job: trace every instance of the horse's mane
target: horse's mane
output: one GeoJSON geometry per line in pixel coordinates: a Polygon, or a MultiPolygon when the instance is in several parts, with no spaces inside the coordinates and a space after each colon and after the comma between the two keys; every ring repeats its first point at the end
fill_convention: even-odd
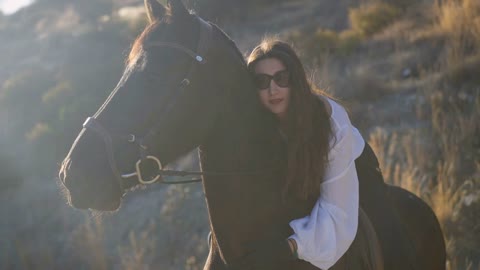
{"type": "Polygon", "coordinates": [[[142,49],[142,45],[151,32],[158,26],[162,24],[170,24],[172,20],[172,13],[170,7],[166,7],[165,14],[165,16],[160,20],[155,20],[151,22],[147,25],[143,31],[135,40],[132,44],[132,48],[128,56],[125,61],[125,64],[128,66],[134,63],[143,50],[142,49]]]}
{"type": "Polygon", "coordinates": [[[143,51],[142,46],[142,45],[147,36],[160,24],[161,24],[161,21],[155,21],[146,26],[146,27],[143,32],[139,35],[133,43],[131,50],[128,56],[125,61],[126,66],[129,66],[135,62],[135,61],[142,52],[143,51]]]}
{"type": "Polygon", "coordinates": [[[234,41],[220,28],[217,25],[213,24],[212,23],[213,28],[228,42],[230,46],[229,47],[233,48],[234,52],[236,55],[238,59],[245,67],[246,69],[246,61],[244,57],[244,56],[236,45],[234,41]]]}
{"type": "MultiPolygon", "coordinates": [[[[158,27],[163,24],[169,24],[171,21],[171,13],[167,12],[166,16],[162,20],[158,20],[154,21],[147,25],[143,31],[135,40],[132,44],[132,48],[131,48],[130,52],[125,61],[126,66],[133,64],[138,57],[143,51],[142,46],[146,39],[154,29],[158,27]]],[[[216,24],[211,24],[214,30],[218,32],[222,38],[223,38],[228,42],[230,46],[234,51],[237,57],[239,62],[246,67],[246,62],[244,56],[240,51],[233,40],[220,28],[216,24]]],[[[191,14],[196,16],[194,13],[191,14]]]]}

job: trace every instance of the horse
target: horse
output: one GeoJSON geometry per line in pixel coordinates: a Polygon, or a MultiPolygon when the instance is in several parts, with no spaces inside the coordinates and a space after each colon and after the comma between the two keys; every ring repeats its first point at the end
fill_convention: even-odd
{"type": "MultiPolygon", "coordinates": [[[[212,242],[204,269],[209,270],[231,269],[261,243],[275,239],[284,239],[293,233],[288,222],[309,214],[315,202],[289,198],[287,204],[281,190],[286,170],[286,153],[283,141],[272,118],[267,115],[259,102],[251,75],[246,67],[245,60],[233,41],[217,26],[188,11],[180,0],[171,0],[166,7],[155,0],[144,0],[150,23],[133,44],[122,78],[104,103],[93,116],[87,119],[60,168],[59,177],[70,205],[80,209],[94,209],[102,211],[114,211],[119,208],[124,194],[133,186],[163,181],[163,176],[183,173],[165,170],[163,166],[198,147],[201,166],[202,183],[207,203],[212,242]]],[[[348,251],[331,269],[383,269],[382,251],[372,223],[367,215],[360,209],[357,235],[348,251]]],[[[278,270],[297,269],[319,269],[304,260],[295,260],[278,270]]]]}

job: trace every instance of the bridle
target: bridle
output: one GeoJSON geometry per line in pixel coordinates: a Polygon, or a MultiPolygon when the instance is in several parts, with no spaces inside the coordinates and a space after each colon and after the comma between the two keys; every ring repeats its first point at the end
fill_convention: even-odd
{"type": "MultiPolygon", "coordinates": [[[[136,184],[152,184],[157,182],[167,184],[183,184],[187,183],[200,182],[202,179],[194,179],[171,181],[164,180],[162,176],[181,176],[194,175],[198,176],[211,175],[221,176],[225,175],[258,174],[272,171],[272,168],[262,170],[246,172],[216,172],[194,171],[164,170],[161,162],[158,158],[147,153],[149,143],[160,130],[161,122],[156,123],[143,137],[139,138],[132,134],[124,135],[112,134],[96,119],[99,112],[92,117],[88,117],[83,125],[83,129],[88,129],[93,131],[102,138],[105,144],[108,158],[111,169],[114,173],[122,189],[132,185],[132,178],[136,178],[136,184]],[[118,168],[113,149],[113,137],[126,141],[137,145],[140,153],[140,158],[135,165],[135,172],[127,174],[122,174],[118,168]],[[157,168],[155,176],[150,179],[145,179],[141,169],[141,164],[148,160],[153,161],[157,168]]],[[[175,101],[190,85],[190,79],[199,67],[206,64],[213,34],[212,25],[199,17],[197,17],[200,23],[200,38],[195,52],[182,45],[171,42],[154,42],[144,45],[144,49],[155,47],[167,47],[181,51],[191,57],[193,60],[184,79],[179,84],[176,90],[172,91],[171,101],[175,101]]],[[[174,102],[168,102],[162,113],[166,114],[172,109],[174,102]]]]}

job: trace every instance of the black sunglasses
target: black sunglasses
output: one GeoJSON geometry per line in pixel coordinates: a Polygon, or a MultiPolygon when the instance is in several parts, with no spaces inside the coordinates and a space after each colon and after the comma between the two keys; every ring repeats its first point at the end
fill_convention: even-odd
{"type": "Polygon", "coordinates": [[[281,87],[288,87],[289,85],[290,77],[290,73],[286,70],[281,70],[274,73],[276,74],[271,75],[260,73],[253,74],[255,75],[254,76],[256,86],[259,90],[263,90],[269,88],[270,86],[271,80],[273,79],[276,84],[281,87]]]}

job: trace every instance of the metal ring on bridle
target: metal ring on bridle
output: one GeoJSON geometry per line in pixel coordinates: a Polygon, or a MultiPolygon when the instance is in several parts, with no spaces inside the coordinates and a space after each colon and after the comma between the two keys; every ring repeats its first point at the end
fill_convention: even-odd
{"type": "MultiPolygon", "coordinates": [[[[161,177],[161,175],[159,174],[152,179],[150,180],[144,180],[141,172],[140,165],[143,160],[141,159],[137,161],[136,166],[136,174],[138,178],[138,181],[142,184],[151,184],[157,182],[161,177]]],[[[149,159],[155,161],[157,164],[160,172],[162,170],[162,166],[160,160],[154,156],[147,156],[146,159],[149,159]]]]}
{"type": "Polygon", "coordinates": [[[128,142],[133,143],[136,141],[136,136],[134,134],[130,134],[129,137],[128,142]]]}

